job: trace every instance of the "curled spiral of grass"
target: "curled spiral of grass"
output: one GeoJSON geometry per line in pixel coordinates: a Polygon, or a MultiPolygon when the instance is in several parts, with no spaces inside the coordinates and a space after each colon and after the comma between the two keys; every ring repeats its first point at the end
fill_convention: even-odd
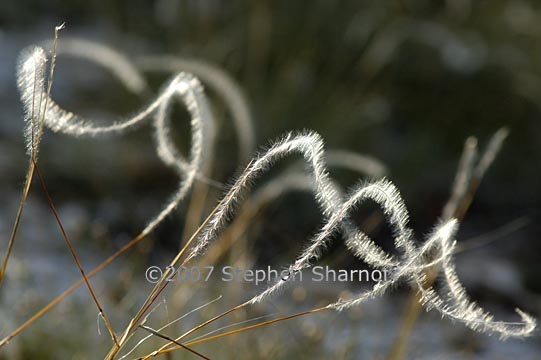
{"type": "MultiPolygon", "coordinates": [[[[400,281],[407,281],[421,293],[421,302],[428,309],[435,309],[444,316],[456,320],[477,331],[498,334],[502,337],[522,337],[531,334],[537,322],[521,310],[517,310],[522,321],[518,323],[508,323],[494,320],[493,316],[469,299],[457,276],[452,257],[455,247],[454,237],[458,227],[458,221],[452,217],[471,177],[481,176],[493,158],[484,156],[474,170],[475,144],[471,144],[462,162],[465,172],[456,181],[455,198],[444,212],[443,220],[424,243],[417,243],[408,224],[409,214],[398,189],[388,180],[384,179],[356,185],[345,196],[328,173],[323,139],[314,132],[289,133],[253,158],[216,207],[185,258],[184,263],[204,253],[209,245],[216,239],[227,225],[241,199],[256,179],[279,160],[294,153],[300,154],[306,163],[315,199],[326,222],[289,267],[290,274],[310,267],[319,260],[331,237],[338,232],[343,233],[347,248],[358,258],[373,267],[384,270],[389,276],[371,289],[346,300],[340,299],[326,307],[340,311],[357,305],[370,298],[380,296],[400,281]],[[349,220],[349,213],[365,200],[374,201],[380,206],[393,232],[394,244],[399,253],[396,257],[387,253],[349,220]],[[439,265],[444,275],[444,284],[448,290],[446,296],[439,295],[434,288],[425,284],[425,269],[439,265]]],[[[45,90],[46,75],[44,70],[46,61],[45,51],[38,47],[25,52],[18,68],[18,85],[25,110],[27,151],[31,154],[37,154],[43,126],[56,132],[78,137],[111,134],[121,134],[142,125],[145,121],[152,122],[156,152],[163,163],[177,172],[181,179],[178,189],[155,217],[150,220],[142,232],[143,236],[149,233],[185,199],[195,182],[208,166],[214,143],[214,119],[202,86],[195,76],[182,72],[173,77],[154,100],[134,116],[105,126],[98,126],[95,122],[61,108],[45,90]],[[189,156],[185,158],[174,145],[170,133],[168,110],[173,99],[181,99],[191,116],[191,144],[189,156]],[[43,122],[32,121],[36,110],[43,118],[43,122]]],[[[279,280],[245,303],[252,304],[263,301],[290,283],[286,278],[279,280]]],[[[130,76],[113,69],[113,73],[134,92],[141,92],[145,87],[143,79],[128,83],[130,76]]],[[[491,145],[490,154],[495,154],[507,133],[503,130],[491,145]]],[[[121,340],[122,346],[135,326],[136,320],[128,328],[121,340]]],[[[249,137],[245,135],[243,148],[249,148],[249,137]]],[[[139,74],[134,66],[130,71],[134,74],[139,74]]],[[[156,297],[150,297],[149,306],[156,297]]],[[[116,61],[128,61],[117,57],[116,61]]]]}

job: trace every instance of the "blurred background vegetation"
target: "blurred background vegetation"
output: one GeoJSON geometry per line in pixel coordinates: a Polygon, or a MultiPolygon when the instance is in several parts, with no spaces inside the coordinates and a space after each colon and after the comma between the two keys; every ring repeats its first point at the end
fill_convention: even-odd
{"type": "MultiPolygon", "coordinates": [[[[497,129],[507,125],[511,134],[484,180],[459,233],[459,242],[489,233],[520,218],[522,225],[511,232],[490,235],[498,241],[464,254],[464,276],[471,278],[473,296],[481,300],[503,299],[539,315],[541,288],[541,208],[541,4],[532,0],[497,0],[307,1],[131,0],[97,1],[24,0],[0,2],[0,173],[2,197],[9,200],[2,209],[2,234],[8,234],[26,165],[22,135],[22,110],[15,87],[14,71],[18,52],[26,46],[51,37],[53,26],[65,21],[67,27],[59,36],[76,36],[105,43],[128,55],[165,54],[203,60],[225,69],[242,87],[252,110],[258,145],[264,145],[290,130],[313,129],[322,135],[329,149],[346,149],[374,156],[387,165],[390,178],[401,190],[411,214],[412,226],[418,235],[427,233],[438,218],[447,199],[465,138],[476,135],[482,147],[497,129]],[[490,269],[486,278],[476,278],[472,264],[490,269]]],[[[147,131],[137,131],[121,139],[76,140],[46,132],[40,159],[52,194],[68,220],[92,223],[80,232],[105,250],[119,246],[129,234],[136,234],[175,187],[176,177],[156,159],[147,131]]],[[[95,65],[59,57],[52,97],[72,111],[107,119],[132,113],[152,98],[137,99],[95,65]]],[[[322,223],[309,195],[293,195],[276,201],[259,221],[254,235],[256,258],[261,264],[291,258],[299,248],[287,249],[290,243],[300,244],[322,223]]],[[[223,104],[215,97],[214,107],[222,122],[214,179],[224,183],[239,170],[235,136],[223,104]]],[[[140,261],[154,263],[163,253],[176,250],[183,228],[178,219],[187,210],[182,208],[179,216],[168,220],[152,237],[154,241],[140,261]]],[[[389,232],[381,225],[371,232],[375,239],[390,249],[389,232]]],[[[188,127],[180,121],[175,126],[179,144],[188,144],[188,127]]],[[[335,175],[345,186],[353,184],[358,175],[336,171],[335,175]]],[[[149,75],[153,90],[157,92],[167,76],[149,75]]],[[[357,215],[360,223],[371,209],[360,209],[357,215]]],[[[354,267],[353,258],[340,260],[354,267]]],[[[174,113],[186,117],[180,107],[174,113]]],[[[340,254],[340,246],[330,253],[340,254]]]]}

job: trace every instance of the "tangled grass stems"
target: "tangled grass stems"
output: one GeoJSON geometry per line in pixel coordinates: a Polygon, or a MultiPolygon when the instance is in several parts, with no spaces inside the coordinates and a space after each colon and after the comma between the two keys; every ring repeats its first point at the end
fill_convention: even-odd
{"type": "MultiPolygon", "coordinates": [[[[210,238],[208,233],[216,229],[213,224],[220,223],[219,216],[225,216],[228,210],[227,207],[232,205],[241,190],[251,176],[253,176],[254,169],[261,169],[265,167],[264,163],[271,163],[275,157],[282,156],[289,151],[295,150],[304,151],[304,155],[309,158],[312,157],[314,173],[319,181],[319,187],[323,192],[322,197],[328,197],[327,207],[328,209],[332,206],[334,193],[336,190],[330,183],[325,172],[321,153],[322,143],[318,136],[314,134],[308,134],[296,137],[288,136],[283,142],[276,145],[261,157],[257,160],[251,162],[236,183],[223,198],[200,227],[173,260],[171,261],[170,266],[175,267],[183,254],[193,241],[197,239],[196,245],[192,249],[181,265],[187,264],[198,252],[201,247],[201,239],[210,238]],[[199,235],[202,229],[203,233],[199,235]]],[[[158,296],[165,288],[169,284],[163,280],[170,275],[170,268],[168,268],[161,279],[156,285],[140,310],[130,323],[124,334],[127,336],[158,296]]],[[[245,302],[215,317],[192,329],[175,340],[181,341],[184,337],[230,313],[246,306],[252,302],[245,302]]],[[[119,349],[113,349],[108,355],[111,359],[119,349]]],[[[218,235],[216,231],[214,235],[218,235]]]]}
{"type": "MultiPolygon", "coordinates": [[[[317,191],[312,176],[297,169],[299,164],[293,164],[290,169],[286,169],[283,173],[276,176],[255,190],[244,202],[235,217],[221,235],[217,241],[222,246],[212,246],[205,254],[205,262],[214,264],[228,249],[246,249],[248,246],[245,234],[249,226],[260,213],[265,206],[285,194],[292,191],[313,192],[317,191]],[[243,243],[233,247],[240,239],[244,239],[243,243]]],[[[370,157],[343,150],[330,150],[325,153],[328,168],[348,169],[365,176],[376,178],[383,176],[387,171],[384,165],[379,161],[370,157]]],[[[338,184],[332,181],[332,186],[336,188],[337,193],[342,194],[342,190],[338,184]]]]}
{"type": "MultiPolygon", "coordinates": [[[[148,57],[142,56],[142,68],[150,71],[155,70],[177,73],[184,71],[190,71],[194,73],[216,90],[226,102],[230,109],[237,132],[240,152],[243,159],[247,158],[254,145],[254,132],[249,108],[239,87],[229,76],[219,69],[209,64],[164,57],[148,57]]],[[[114,49],[106,45],[78,38],[68,38],[61,43],[60,54],[86,59],[108,70],[130,91],[140,96],[148,92],[148,86],[143,76],[137,67],[126,57],[114,49]]],[[[213,117],[209,117],[209,121],[203,122],[206,126],[204,148],[202,152],[207,157],[196,177],[203,184],[194,186],[193,195],[190,200],[195,206],[188,206],[189,212],[186,222],[184,238],[196,228],[200,218],[208,191],[206,184],[216,185],[207,175],[212,167],[211,155],[213,151],[215,121],[213,117]]],[[[169,97],[165,97],[154,121],[154,135],[156,140],[158,155],[165,164],[171,167],[183,178],[190,170],[190,163],[177,151],[170,138],[170,132],[166,114],[168,106],[162,106],[169,101],[169,97]]],[[[78,133],[83,135],[113,132],[124,132],[119,128],[108,128],[82,129],[83,122],[79,120],[78,133]]],[[[127,120],[124,125],[126,130],[136,124],[127,120]]],[[[201,111],[208,111],[205,107],[201,111]]]]}
{"type": "MultiPolygon", "coordinates": [[[[464,218],[484,175],[496,157],[502,146],[504,141],[508,134],[508,129],[504,127],[498,130],[491,138],[487,147],[476,166],[478,140],[474,137],[469,138],[465,141],[462,154],[451,191],[451,195],[442,212],[442,218],[449,219],[454,217],[460,220],[464,218]]],[[[421,312],[422,294],[418,292],[412,292],[407,302],[405,313],[398,335],[388,355],[388,360],[398,360],[404,358],[406,351],[409,336],[413,330],[414,325],[421,312]]],[[[436,280],[437,272],[433,269],[428,269],[426,276],[426,283],[422,287],[430,287],[436,280]]]]}
{"type": "MultiPolygon", "coordinates": [[[[174,320],[169,322],[163,326],[159,327],[157,331],[162,331],[172,325],[182,320],[188,316],[204,308],[221,299],[222,297],[220,294],[220,296],[193,309],[174,320]]],[[[147,336],[138,341],[131,349],[118,359],[120,360],[124,359],[135,351],[138,347],[153,335],[147,335],[147,336]]],[[[141,323],[143,326],[148,318],[154,310],[151,310],[143,320],[141,323]]]]}
{"type": "MultiPolygon", "coordinates": [[[[239,333],[293,318],[318,312],[331,309],[340,310],[357,304],[354,300],[350,302],[339,301],[335,303],[290,315],[237,329],[212,336],[205,336],[200,339],[195,339],[185,343],[185,346],[189,346],[204,342],[218,339],[227,336],[239,333]]],[[[193,328],[174,340],[178,342],[194,332],[223,317],[245,306],[250,304],[250,300],[240,305],[218,315],[193,328]]],[[[149,359],[161,354],[180,349],[180,347],[170,347],[174,345],[173,340],[169,343],[164,345],[155,351],[142,358],[143,359],[149,359]]],[[[422,252],[427,251],[435,240],[429,240],[427,245],[423,246],[422,252]]],[[[427,264],[417,270],[421,270],[426,267],[432,266],[440,260],[435,260],[434,262],[427,264]]],[[[408,269],[412,266],[409,264],[404,267],[404,271],[412,271],[408,269]]],[[[391,282],[389,282],[386,286],[387,287],[391,286],[391,282]]],[[[374,291],[370,293],[375,293],[374,291]]]]}
{"type": "MultiPolygon", "coordinates": [[[[235,210],[238,203],[254,179],[258,177],[278,160],[292,153],[298,152],[303,156],[310,169],[315,187],[314,195],[326,219],[337,212],[342,203],[339,192],[328,175],[323,153],[323,142],[317,133],[309,132],[297,135],[290,133],[281,140],[276,142],[265,152],[252,161],[238,178],[217,207],[215,214],[209,222],[188,255],[187,261],[203,253],[208,244],[216,239],[227,224],[230,216],[235,210]]],[[[359,233],[355,238],[348,242],[348,246],[357,247],[373,258],[373,261],[379,264],[389,264],[389,259],[383,255],[383,250],[363,234],[359,233]]],[[[322,239],[307,252],[304,261],[313,255],[308,252],[315,252],[325,243],[325,239],[322,239]]]]}
{"type": "MultiPolygon", "coordinates": [[[[157,100],[139,114],[124,122],[105,127],[96,127],[79,118],[77,115],[64,111],[50,100],[53,110],[44,112],[44,121],[54,130],[77,135],[94,135],[102,133],[117,132],[121,132],[137,124],[158,107],[155,124],[158,149],[158,153],[163,161],[169,165],[174,165],[178,168],[179,172],[185,172],[186,168],[185,164],[179,161],[180,156],[175,153],[174,149],[169,141],[167,127],[165,124],[165,112],[170,98],[170,94],[168,90],[172,89],[176,78],[157,100]]],[[[153,229],[176,205],[184,195],[182,187],[173,201],[143,230],[143,236],[153,229]]],[[[200,153],[198,144],[194,142],[192,149],[196,149],[195,154],[200,153]]],[[[27,92],[28,86],[21,86],[23,95],[27,92]]],[[[190,102],[188,99],[186,102],[190,111],[190,102]]],[[[200,107],[194,106],[194,112],[200,107]]],[[[191,118],[198,119],[197,114],[191,118]]],[[[49,101],[50,96],[47,96],[47,101],[49,101]]]]}
{"type": "MultiPolygon", "coordinates": [[[[321,251],[330,236],[339,229],[351,210],[361,201],[371,199],[382,207],[394,232],[396,248],[402,250],[402,261],[398,266],[389,254],[392,265],[380,265],[378,257],[371,258],[366,255],[366,246],[361,242],[354,245],[361,246],[353,251],[355,255],[361,257],[371,265],[376,267],[380,266],[392,273],[391,279],[379,283],[371,290],[346,301],[340,299],[328,306],[340,311],[359,304],[367,299],[380,295],[404,277],[411,280],[423,292],[422,303],[440,311],[444,315],[460,321],[475,330],[483,323],[483,331],[500,333],[501,336],[523,336],[531,332],[535,326],[535,321],[522,312],[518,312],[523,321],[521,328],[515,330],[509,323],[493,322],[491,316],[475,307],[463,294],[459,281],[450,267],[450,257],[454,249],[450,239],[456,231],[457,220],[446,221],[437,227],[434,233],[420,249],[414,244],[412,231],[407,227],[408,217],[407,210],[399,193],[392,183],[382,180],[369,184],[361,184],[356,187],[342,204],[338,205],[339,195],[328,178],[322,158],[322,143],[318,136],[309,133],[296,136],[291,134],[275,144],[265,153],[251,162],[213,211],[203,230],[182,264],[186,264],[193,258],[204,253],[206,246],[218,236],[241,195],[250,182],[278,158],[282,157],[294,151],[300,151],[312,167],[315,182],[318,189],[318,201],[322,206],[325,213],[329,214],[329,219],[317,235],[312,238],[309,245],[289,268],[291,274],[308,267],[319,258],[321,251]],[[425,283],[424,271],[439,262],[443,264],[450,292],[448,302],[454,302],[454,306],[444,305],[445,301],[441,300],[430,287],[427,291],[420,285],[425,283]],[[425,263],[424,258],[437,245],[442,255],[431,262],[425,263]]],[[[247,305],[262,301],[276,292],[288,282],[288,278],[279,280],[257,296],[201,324],[175,340],[180,341],[187,335],[232,312],[247,305]]],[[[171,262],[172,266],[176,265],[185,248],[171,262]]],[[[170,344],[166,344],[156,351],[166,348],[170,344]]],[[[366,235],[363,240],[371,242],[366,235]]]]}
{"type": "MultiPolygon", "coordinates": [[[[535,320],[522,312],[518,311],[523,321],[517,329],[513,328],[516,323],[493,322],[491,316],[466,298],[459,281],[450,265],[450,257],[454,250],[454,242],[450,242],[456,231],[457,221],[453,219],[437,226],[435,231],[419,249],[412,240],[412,231],[407,227],[408,214],[397,189],[388,181],[383,180],[368,184],[360,184],[351,193],[343,204],[333,213],[317,235],[312,238],[310,244],[289,268],[291,274],[307,267],[320,256],[320,249],[331,235],[340,227],[350,211],[360,202],[369,198],[381,206],[394,230],[396,248],[402,249],[402,260],[399,265],[383,266],[392,273],[391,279],[376,284],[372,290],[363,293],[347,301],[341,299],[327,306],[340,311],[355,306],[368,299],[382,294],[401,279],[406,278],[416,285],[423,294],[422,303],[437,310],[443,315],[461,321],[474,330],[482,328],[483,332],[495,332],[504,337],[511,336],[521,337],[530,333],[535,327],[535,320]],[[442,300],[431,288],[427,289],[422,288],[425,282],[424,270],[439,263],[443,265],[450,293],[447,301],[442,300]],[[428,263],[424,260],[434,248],[439,248],[441,255],[428,263]],[[452,301],[453,307],[446,304],[452,301]]],[[[219,230],[224,224],[227,217],[244,187],[248,186],[250,179],[254,177],[273,161],[273,157],[281,156],[295,150],[305,151],[304,155],[312,162],[316,180],[319,174],[321,183],[327,182],[325,173],[318,174],[318,166],[325,167],[318,163],[317,150],[317,139],[309,134],[295,137],[291,135],[276,144],[249,165],[217,206],[214,214],[183,263],[203,253],[207,244],[216,238],[219,230]]],[[[255,297],[195,327],[174,340],[180,341],[186,336],[220,318],[242,307],[262,301],[272,295],[288,282],[288,278],[280,280],[255,297]]],[[[334,188],[330,194],[321,194],[322,201],[337,196],[334,188]]],[[[166,344],[150,355],[154,356],[172,344],[166,344]]],[[[328,191],[330,187],[320,186],[321,192],[328,191]]],[[[366,256],[360,249],[355,255],[366,256]]],[[[333,204],[331,199],[327,204],[333,204]]],[[[374,266],[378,264],[368,262],[374,266]]]]}
{"type": "MultiPolygon", "coordinates": [[[[179,188],[172,198],[138,235],[86,275],[89,279],[115,259],[144,238],[175,209],[178,204],[188,193],[204,160],[203,151],[209,127],[202,123],[210,123],[211,113],[198,80],[182,72],[174,78],[159,97],[148,107],[127,121],[104,127],[97,127],[87,123],[76,115],[61,108],[50,98],[50,79],[48,93],[44,96],[47,106],[41,106],[41,95],[39,108],[42,112],[41,123],[54,130],[73,135],[94,135],[98,134],[123,131],[137,124],[157,110],[156,124],[165,124],[166,109],[172,96],[177,95],[185,102],[191,114],[192,136],[192,146],[190,150],[190,167],[185,177],[180,183],[179,188]]],[[[35,94],[35,88],[42,89],[44,76],[41,70],[46,59],[44,51],[40,48],[35,48],[23,55],[18,75],[18,84],[25,109],[33,114],[35,94]],[[37,85],[32,79],[37,78],[37,85]]],[[[82,279],[70,286],[67,290],[41,309],[15,330],[0,341],[0,348],[21,332],[29,325],[42,316],[83,283],[82,279]]],[[[28,188],[30,182],[27,176],[28,188]]]]}
{"type": "MultiPolygon", "coordinates": [[[[193,258],[202,253],[208,243],[218,235],[220,228],[225,225],[225,219],[240,197],[240,193],[245,190],[252,177],[256,177],[263,170],[275,161],[293,151],[301,151],[312,168],[317,190],[317,199],[322,206],[324,213],[332,214],[336,217],[334,224],[340,224],[339,215],[333,214],[334,209],[339,203],[337,192],[327,175],[322,152],[323,144],[319,136],[313,133],[308,133],[295,136],[291,134],[275,144],[266,152],[248,165],[246,169],[212,212],[204,223],[205,227],[195,245],[185,259],[182,265],[186,264],[193,258]]],[[[161,284],[169,274],[169,267],[161,280],[157,283],[144,305],[130,323],[130,325],[124,334],[127,335],[151,304],[168,284],[161,284]]],[[[264,292],[260,296],[231,309],[194,328],[175,340],[179,341],[185,336],[232,312],[252,303],[260,301],[283,284],[280,283],[264,292]]],[[[321,236],[319,240],[313,243],[317,246],[308,248],[297,264],[300,268],[312,258],[326,240],[326,236],[321,236]]],[[[171,262],[170,266],[176,266],[186,247],[195,239],[193,235],[186,245],[171,262]]],[[[109,358],[114,357],[115,352],[114,348],[109,354],[109,358]]],[[[399,226],[401,219],[394,222],[399,226]]],[[[363,239],[367,243],[371,240],[363,239]]],[[[197,230],[195,236],[199,235],[197,230]]]]}
{"type": "MultiPolygon", "coordinates": [[[[171,269],[178,265],[179,261],[195,240],[199,234],[204,228],[218,209],[217,205],[192,236],[181,249],[170,263],[163,275],[155,285],[142,305],[134,317],[130,321],[128,325],[124,331],[119,343],[114,346],[109,352],[106,358],[113,359],[125,344],[130,336],[132,331],[136,328],[138,324],[162,292],[163,292],[170,282],[164,280],[173,273],[171,269]]],[[[180,264],[182,266],[186,264],[188,260],[184,260],[184,262],[180,264]]]]}
{"type": "MultiPolygon", "coordinates": [[[[53,299],[15,329],[2,339],[0,341],[0,347],[4,346],[21,333],[32,324],[43,316],[68,296],[75,291],[78,287],[85,282],[82,278],[75,282],[62,293],[53,299]]],[[[135,237],[110,256],[92,270],[87,273],[87,278],[90,279],[105,268],[116,259],[145,238],[145,234],[141,232],[135,237]]]]}
{"type": "MultiPolygon", "coordinates": [[[[96,305],[113,335],[114,344],[106,357],[113,360],[138,328],[144,327],[153,306],[169,284],[165,280],[176,265],[183,265],[204,254],[211,243],[217,240],[229,223],[241,199],[253,181],[279,160],[293,153],[301,154],[308,167],[316,201],[326,222],[310,240],[307,246],[289,267],[290,274],[310,267],[318,261],[333,235],[340,232],[344,235],[347,248],[357,257],[375,268],[386,270],[391,274],[390,278],[348,300],[341,299],[322,307],[196,340],[213,339],[327,309],[341,311],[360,304],[367,299],[379,296],[402,280],[407,280],[421,295],[419,302],[428,309],[435,309],[445,316],[463,323],[474,330],[489,333],[497,333],[504,337],[525,337],[535,329],[535,319],[517,309],[522,323],[507,323],[498,321],[469,299],[457,276],[452,260],[456,244],[454,237],[459,223],[452,216],[445,217],[423,244],[418,245],[408,224],[409,215],[399,191],[390,181],[383,179],[369,183],[360,183],[345,195],[328,174],[323,141],[317,133],[305,132],[298,134],[290,133],[274,143],[264,152],[253,158],[235,182],[171,261],[170,265],[126,327],[119,339],[114,339],[114,333],[94,295],[96,305]],[[380,206],[392,230],[395,248],[401,253],[398,257],[387,253],[350,222],[349,217],[352,210],[365,200],[374,201],[380,206]],[[449,291],[444,299],[435,291],[425,272],[437,266],[443,271],[445,284],[449,291]]],[[[171,199],[135,238],[86,275],[66,234],[65,238],[83,277],[0,342],[1,347],[49,310],[84,282],[93,294],[88,279],[146,236],[173,211],[182,200],[186,199],[198,177],[205,175],[204,169],[209,166],[214,138],[213,117],[200,83],[193,75],[181,73],[174,77],[152,103],[129,119],[106,126],[99,126],[61,108],[50,97],[51,72],[47,93],[43,89],[45,74],[35,61],[26,61],[19,74],[19,88],[26,111],[33,114],[37,83],[40,90],[39,112],[41,121],[35,130],[36,122],[31,123],[31,153],[36,154],[34,144],[41,136],[41,128],[45,125],[54,131],[76,136],[88,136],[121,133],[133,128],[152,116],[157,153],[162,162],[175,170],[181,179],[178,189],[171,199]],[[181,98],[190,113],[192,138],[189,159],[185,159],[175,147],[171,139],[167,115],[172,98],[181,98]]],[[[464,156],[462,178],[455,181],[454,203],[448,211],[461,220],[482,177],[498,151],[506,135],[506,130],[496,133],[475,169],[473,163],[475,144],[469,146],[470,152],[464,156]]],[[[189,345],[182,341],[193,333],[242,308],[265,300],[289,284],[287,277],[271,285],[259,294],[197,325],[176,338],[166,337],[167,343],[147,356],[152,357],[175,348],[184,348],[189,345]]],[[[43,50],[36,48],[29,56],[39,59],[45,59],[43,50]]],[[[159,331],[146,327],[156,336],[164,337],[159,331]]],[[[47,194],[44,181],[39,174],[44,189],[47,194]]],[[[51,209],[57,214],[50,199],[51,209]]],[[[62,230],[61,220],[56,218],[62,230]]],[[[37,168],[34,160],[32,167],[37,168]]]]}
{"type": "MultiPolygon", "coordinates": [[[[181,265],[186,264],[206,247],[206,244],[218,235],[218,228],[220,223],[224,223],[223,219],[240,196],[239,192],[243,191],[251,177],[256,175],[257,170],[261,171],[278,158],[292,151],[300,151],[310,160],[321,196],[320,200],[323,204],[324,210],[332,211],[331,208],[338,202],[334,198],[336,189],[330,185],[322,158],[322,142],[316,134],[308,134],[295,137],[290,135],[270,149],[258,159],[251,162],[232,188],[227,193],[205,221],[177,255],[170,263],[171,268],[176,266],[187,248],[197,239],[194,245],[181,265]],[[200,237],[198,233],[203,230],[200,237]]],[[[170,268],[168,268],[164,275],[156,285],[145,302],[124,333],[123,339],[127,336],[158,296],[169,283],[164,281],[170,274],[170,268]]],[[[244,303],[201,325],[203,326],[249,304],[244,303]]],[[[110,358],[114,357],[118,349],[112,349],[108,356],[110,358]]],[[[192,331],[198,330],[196,326],[192,331]]]]}
{"type": "Polygon", "coordinates": [[[193,333],[220,319],[221,319],[228,315],[245,307],[250,304],[247,301],[241,304],[233,307],[207,320],[196,326],[195,326],[178,337],[173,340],[175,341],[170,341],[153,352],[145,357],[145,359],[152,358],[158,355],[168,348],[169,346],[173,345],[177,342],[179,342],[193,333]]]}
{"type": "Polygon", "coordinates": [[[182,348],[204,359],[210,360],[211,359],[207,357],[196,351],[185,345],[184,345],[177,341],[167,336],[162,334],[155,330],[147,326],[143,325],[139,325],[138,327],[143,329],[151,333],[151,334],[172,342],[182,348]]]}
{"type": "MultiPolygon", "coordinates": [[[[298,312],[293,314],[247,326],[218,334],[191,341],[186,342],[184,346],[191,346],[219,339],[225,337],[267,326],[284,321],[307,315],[313,314],[331,309],[327,305],[322,307],[317,307],[309,310],[298,312]]],[[[176,347],[172,347],[164,348],[156,353],[149,354],[143,357],[138,358],[138,360],[146,360],[155,356],[165,354],[170,352],[179,350],[181,347],[176,347]]]]}

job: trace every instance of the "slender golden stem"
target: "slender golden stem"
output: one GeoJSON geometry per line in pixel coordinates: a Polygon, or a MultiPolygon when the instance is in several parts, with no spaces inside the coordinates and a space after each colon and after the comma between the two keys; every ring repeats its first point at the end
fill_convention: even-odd
{"type": "Polygon", "coordinates": [[[71,254],[74,259],[92,298],[95,303],[101,317],[102,317],[114,343],[118,344],[117,338],[111,324],[102,307],[90,283],[71,241],[63,225],[58,212],[54,204],[43,178],[38,166],[34,159],[33,160],[34,167],[43,191],[46,197],[48,203],[54,215],[58,225],[69,249],[71,254]]]}

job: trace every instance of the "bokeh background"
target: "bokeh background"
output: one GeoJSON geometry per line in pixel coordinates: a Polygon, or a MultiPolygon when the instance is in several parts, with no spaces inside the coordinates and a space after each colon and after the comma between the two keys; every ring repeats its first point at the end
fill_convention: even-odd
{"type": "MultiPolygon", "coordinates": [[[[511,133],[482,183],[458,234],[458,242],[475,241],[479,245],[457,256],[458,270],[473,297],[505,318],[516,305],[538,316],[541,312],[540,172],[541,136],[541,10],[537,2],[521,0],[472,1],[468,0],[337,1],[221,1],[217,0],[101,1],[33,1],[0,2],[0,159],[0,227],[3,249],[7,244],[27,165],[22,134],[22,113],[14,76],[17,56],[24,47],[50,38],[55,24],[67,23],[59,37],[78,37],[106,44],[129,56],[164,54],[203,60],[220,67],[239,83],[251,108],[258,147],[291,130],[313,129],[322,135],[328,149],[344,149],[376,157],[389,169],[388,177],[399,187],[410,212],[412,227],[421,238],[436,223],[447,200],[464,141],[470,135],[478,137],[481,149],[498,128],[506,125],[511,133]]],[[[120,138],[76,139],[45,132],[39,163],[56,203],[89,269],[140,231],[174,189],[177,179],[156,157],[148,129],[140,129],[120,138]]],[[[354,314],[312,318],[269,331],[253,334],[262,344],[243,348],[247,358],[384,358],[398,332],[408,293],[406,286],[354,314]],[[280,336],[304,328],[292,343],[280,344],[280,336]],[[331,323],[345,333],[324,331],[331,323]]],[[[78,275],[37,184],[34,184],[13,259],[13,277],[0,287],[0,334],[4,336],[36,309],[68,286],[78,275]]],[[[58,357],[95,358],[85,350],[105,346],[103,337],[96,339],[94,307],[83,290],[72,300],[0,351],[0,358],[58,357]],[[81,308],[89,310],[78,323],[73,317],[81,308]],[[45,348],[44,337],[50,337],[53,345],[45,348]]],[[[102,69],[90,63],[59,56],[52,96],[69,110],[107,120],[131,114],[152,99],[152,93],[142,99],[128,92],[102,69]]],[[[251,258],[255,264],[287,263],[322,222],[310,194],[290,194],[274,201],[257,220],[249,233],[251,258]]],[[[408,358],[508,358],[535,359],[541,352],[539,332],[531,340],[501,342],[424,313],[411,337],[408,358]]],[[[186,205],[155,231],[148,240],[97,284],[113,306],[130,294],[134,299],[146,265],[168,262],[183,235],[186,205]]],[[[235,133],[223,102],[210,91],[215,111],[221,124],[213,179],[226,185],[246,162],[239,162],[235,133]]],[[[329,250],[327,262],[346,268],[358,266],[339,244],[329,250]]],[[[392,252],[389,229],[381,224],[371,228],[371,236],[392,252]]],[[[174,124],[178,145],[187,149],[189,129],[185,120],[174,124]]],[[[217,358],[237,358],[226,350],[242,341],[231,340],[212,350],[217,358]]],[[[346,187],[354,183],[360,175],[337,170],[332,174],[346,187]]],[[[148,73],[147,78],[155,95],[168,76],[148,73]]],[[[306,303],[292,305],[275,300],[279,311],[306,308],[306,303]]],[[[377,208],[368,206],[354,215],[360,224],[377,208]]],[[[211,187],[208,207],[222,190],[211,187]]],[[[187,118],[181,106],[172,115],[187,118]]],[[[319,300],[317,291],[308,301],[319,300]]]]}

